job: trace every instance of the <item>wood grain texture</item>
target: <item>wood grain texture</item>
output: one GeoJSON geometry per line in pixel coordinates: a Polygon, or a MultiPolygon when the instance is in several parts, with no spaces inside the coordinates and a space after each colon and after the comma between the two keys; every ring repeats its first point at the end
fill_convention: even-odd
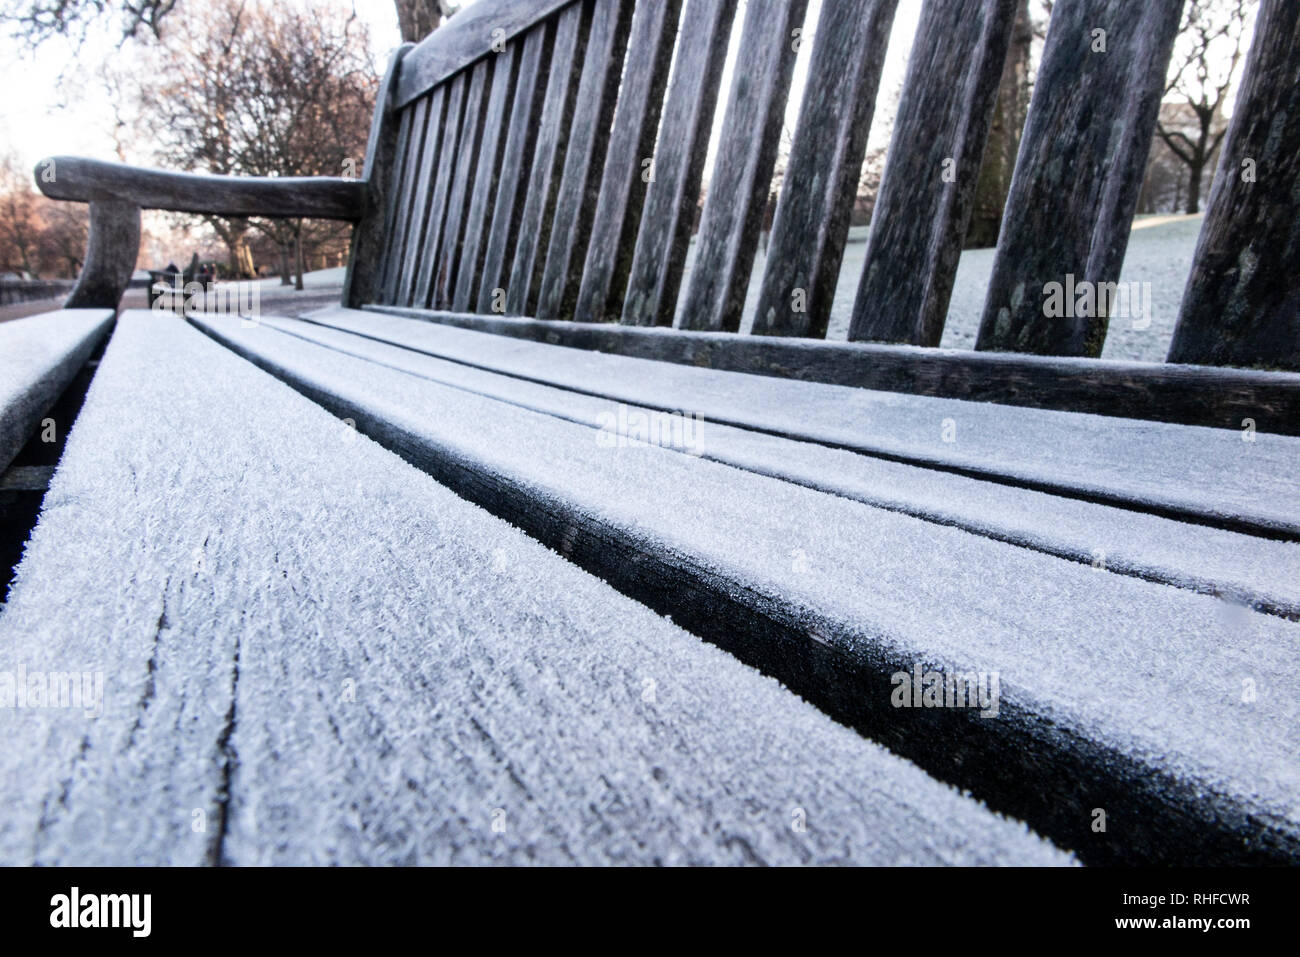
{"type": "Polygon", "coordinates": [[[539,119],[546,92],[546,77],[542,65],[550,60],[554,39],[554,25],[549,23],[538,26],[526,35],[523,42],[500,175],[493,207],[482,272],[474,307],[480,313],[493,312],[499,289],[504,293],[505,284],[510,274],[524,206],[523,194],[530,177],[539,127],[539,119]]]}
{"type": "Polygon", "coordinates": [[[850,323],[848,339],[938,346],[940,342],[1011,35],[1018,0],[926,0],[918,28],[868,240],[864,265],[850,323]]]}
{"type": "MultiPolygon", "coordinates": [[[[446,218],[441,244],[436,254],[432,285],[426,304],[444,308],[450,306],[463,240],[463,233],[471,189],[479,161],[479,154],[492,72],[499,60],[492,58],[480,62],[473,68],[465,105],[463,125],[460,137],[460,152],[456,162],[454,179],[448,198],[446,218]]],[[[487,162],[496,160],[494,152],[487,162]]]]}
{"type": "Polygon", "coordinates": [[[1169,361],[1238,366],[1255,366],[1300,371],[1300,5],[1266,0],[1260,6],[1251,52],[1221,156],[1182,308],[1169,354],[1169,361]]]}
{"type": "Polygon", "coordinates": [[[581,278],[581,266],[585,261],[618,97],[634,4],[632,0],[594,0],[594,7],[573,114],[535,314],[539,318],[571,318],[581,278]]]}
{"type": "Polygon", "coordinates": [[[4,473],[39,427],[41,420],[73,381],[97,346],[112,329],[114,316],[112,308],[95,310],[55,311],[0,323],[0,474],[4,473]]]}
{"type": "Polygon", "coordinates": [[[365,186],[362,181],[335,177],[240,177],[168,172],[69,156],[55,156],[41,161],[36,168],[36,180],[43,193],[50,198],[77,202],[122,201],[147,209],[218,215],[281,218],[311,218],[356,221],[363,215],[365,186]]]}
{"type": "Polygon", "coordinates": [[[1184,0],[1075,0],[1055,5],[1005,210],[990,285],[976,344],[977,349],[1094,357],[1100,356],[1108,322],[1106,315],[1048,316],[1045,309],[1048,283],[1113,283],[1119,278],[1184,0]]]}
{"type": "Polygon", "coordinates": [[[411,55],[409,68],[404,73],[399,89],[398,105],[405,106],[478,59],[499,52],[507,43],[516,39],[564,8],[580,0],[477,0],[472,4],[468,4],[417,46],[411,55]]]}
{"type": "Polygon", "coordinates": [[[679,334],[671,330],[374,307],[369,309],[542,342],[708,368],[905,393],[1240,430],[1249,417],[1259,431],[1300,436],[1300,374],[1016,354],[932,349],[912,346],[741,336],[724,333],[679,334]]]}
{"type": "Polygon", "coordinates": [[[769,193],[797,50],[795,31],[803,25],[808,0],[750,0],[747,6],[735,73],[701,222],[695,264],[678,325],[683,329],[737,331],[740,322],[769,193]]]}
{"type": "Polygon", "coordinates": [[[417,277],[411,289],[411,304],[418,306],[427,306],[431,295],[434,270],[438,262],[448,215],[448,207],[463,130],[465,101],[470,77],[468,73],[460,73],[449,82],[442,137],[437,158],[437,172],[426,217],[425,233],[420,245],[417,277]]]}
{"type": "Polygon", "coordinates": [[[535,308],[540,290],[545,253],[549,243],[566,152],[591,21],[593,0],[563,9],[557,20],[544,101],[523,206],[506,295],[506,313],[516,315],[531,313],[535,308]]]}
{"type": "Polygon", "coordinates": [[[653,155],[653,179],[648,186],[623,307],[622,322],[629,325],[672,325],[689,244],[729,40],[737,7],[737,0],[687,0],[658,142],[653,155]]]}
{"type": "Polygon", "coordinates": [[[141,231],[141,208],[133,202],[117,200],[95,200],[90,202],[89,233],[86,257],[76,284],[64,304],[64,309],[102,308],[117,309],[137,262],[141,231]]]}
{"type": "Polygon", "coordinates": [[[423,163],[425,141],[431,125],[429,121],[431,102],[435,100],[440,104],[443,92],[439,90],[405,110],[409,117],[409,130],[405,155],[395,194],[396,209],[385,258],[384,291],[383,302],[397,304],[409,228],[420,180],[425,174],[426,167],[423,163]]]}
{"type": "Polygon", "coordinates": [[[840,270],[897,0],[844,0],[822,6],[802,104],[767,251],[767,261],[752,331],[757,334],[824,338],[840,270]]]}
{"type": "Polygon", "coordinates": [[[426,249],[426,239],[441,226],[435,206],[437,194],[445,195],[446,184],[444,174],[450,152],[454,152],[458,107],[463,99],[463,83],[459,77],[435,89],[431,95],[424,142],[419,155],[415,185],[394,303],[406,305],[424,305],[415,301],[414,292],[426,249]]]}
{"type": "Polygon", "coordinates": [[[618,318],[626,289],[646,192],[648,173],[643,164],[652,161],[683,0],[637,3],[628,44],[628,59],[594,214],[574,317],[583,322],[618,318]]]}
{"type": "Polygon", "coordinates": [[[402,59],[413,48],[413,44],[403,44],[392,55],[378,93],[361,176],[366,185],[365,205],[352,236],[342,302],[353,307],[379,301],[381,296],[384,248],[390,226],[389,213],[392,204],[390,198],[401,173],[397,168],[401,144],[399,113],[394,103],[402,59]]]}
{"type": "Polygon", "coordinates": [[[482,138],[477,160],[472,171],[473,180],[463,233],[463,245],[459,255],[451,307],[458,311],[467,311],[473,303],[481,280],[489,230],[491,226],[494,204],[499,184],[515,87],[517,81],[521,41],[514,41],[496,57],[493,69],[491,87],[482,124],[482,138]]]}

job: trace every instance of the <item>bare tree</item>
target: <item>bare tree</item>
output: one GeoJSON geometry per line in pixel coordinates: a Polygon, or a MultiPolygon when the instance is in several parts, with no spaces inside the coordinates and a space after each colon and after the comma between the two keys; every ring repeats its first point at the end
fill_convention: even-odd
{"type": "Polygon", "coordinates": [[[1189,177],[1186,212],[1199,213],[1204,173],[1217,151],[1228,128],[1223,110],[1243,55],[1243,43],[1249,17],[1255,6],[1255,0],[1187,0],[1183,22],[1172,59],[1165,92],[1165,97],[1176,96],[1185,103],[1186,109],[1162,118],[1157,127],[1159,137],[1172,153],[1189,168],[1189,177]]]}
{"type": "MultiPolygon", "coordinates": [[[[181,0],[0,0],[0,21],[8,24],[14,34],[34,46],[53,36],[65,36],[79,43],[92,26],[110,17],[116,17],[123,41],[142,37],[160,39],[163,35],[163,22],[178,6],[181,0]]],[[[403,41],[416,42],[422,39],[458,10],[458,5],[446,0],[394,0],[403,41]]]]}

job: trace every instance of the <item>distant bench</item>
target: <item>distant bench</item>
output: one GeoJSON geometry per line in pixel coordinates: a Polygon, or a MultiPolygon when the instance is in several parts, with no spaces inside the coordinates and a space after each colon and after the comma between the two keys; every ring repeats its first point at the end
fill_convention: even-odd
{"type": "MultiPolygon", "coordinates": [[[[752,335],[738,335],[792,78],[804,0],[749,0],[739,38],[738,73],[724,99],[720,77],[739,8],[735,0],[479,0],[420,44],[396,51],[381,89],[362,179],[237,179],[157,172],[60,157],[47,195],[91,204],[91,250],[69,306],[115,308],[137,254],[140,209],[345,220],[356,224],[343,302],[306,320],[192,318],[221,351],[180,320],[128,315],[104,362],[118,384],[91,393],[14,594],[24,622],[51,611],[42,583],[60,578],[98,503],[77,492],[99,448],[115,449],[114,496],[161,503],[142,512],[123,507],[122,557],[95,580],[106,605],[76,631],[87,658],[116,627],[143,635],[127,674],[153,676],[148,641],[188,641],[161,655],[174,682],[142,677],[141,720],[113,726],[140,763],[86,774],[86,791],[29,748],[12,798],[27,808],[7,847],[48,848],[49,860],[123,859],[129,847],[102,830],[59,830],[120,802],[220,808],[224,838],[186,860],[394,860],[418,837],[432,858],[483,845],[457,822],[505,785],[476,771],[480,750],[535,802],[542,841],[502,847],[591,849],[598,860],[644,859],[660,837],[687,858],[749,847],[755,860],[827,859],[753,824],[722,843],[678,831],[685,806],[728,792],[726,739],[758,724],[780,736],[795,715],[788,694],[738,714],[721,687],[690,718],[719,729],[690,768],[603,762],[605,741],[639,728],[597,675],[641,653],[621,644],[598,664],[566,655],[557,632],[605,635],[644,613],[603,587],[578,601],[559,560],[508,586],[485,557],[455,565],[436,545],[422,476],[374,452],[374,469],[349,474],[319,414],[275,385],[276,378],[426,473],[677,624],[773,676],[832,717],[1030,826],[1087,863],[1300,862],[1300,678],[1300,262],[1300,89],[1286,72],[1300,57],[1300,6],[1265,0],[1167,364],[1102,362],[1109,314],[1047,315],[1044,291],[1068,278],[1102,290],[1119,277],[1182,0],[1059,0],[1053,12],[974,351],[938,350],[1016,5],[1012,0],[931,0],[924,5],[846,343],[824,340],[896,2],[825,3],[772,229],[752,335]],[[350,726],[323,690],[349,672],[300,658],[294,642],[345,659],[376,628],[366,661],[404,685],[350,726]],[[570,758],[578,769],[604,768],[617,814],[576,835],[546,816],[568,806],[550,777],[570,758]],[[195,681],[233,687],[251,659],[277,674],[248,691],[223,691],[190,740],[175,732],[195,681]],[[999,681],[998,715],[949,700],[932,708],[910,679],[999,681]],[[437,700],[439,721],[416,727],[421,775],[389,780],[402,709],[437,700]],[[439,636],[477,595],[471,635],[495,635],[477,606],[510,608],[512,642],[448,646],[439,636]],[[339,789],[324,800],[277,783],[275,770],[317,754],[339,789]],[[610,424],[691,416],[692,443],[635,443],[610,424]],[[688,283],[684,268],[717,103],[726,109],[688,283]],[[571,687],[594,724],[571,738],[546,729],[571,687]],[[393,525],[357,555],[330,509],[344,509],[359,533],[379,514],[393,525]],[[467,775],[435,814],[420,796],[445,767],[467,775]],[[516,655],[532,656],[508,692],[475,684],[516,655]],[[658,817],[649,781],[696,776],[658,817]],[[42,828],[34,804],[53,792],[72,794],[58,823],[42,828]],[[418,647],[461,664],[429,677],[418,647]],[[273,545],[242,516],[278,515],[273,545]],[[168,759],[191,762],[192,784],[159,771],[168,759]],[[207,443],[218,441],[248,477],[231,476],[207,443]],[[130,571],[151,553],[174,556],[146,575],[130,571]],[[357,809],[359,832],[347,832],[339,793],[357,809]],[[318,472],[334,495],[320,500],[305,478],[318,472]],[[333,829],[323,849],[309,806],[333,829]],[[327,553],[357,577],[326,575],[327,553]],[[1090,50],[1095,29],[1108,31],[1105,55],[1090,50]],[[136,423],[169,410],[169,429],[136,423]]],[[[506,532],[496,525],[450,522],[444,547],[474,550],[506,532]]],[[[757,743],[745,736],[736,769],[763,766],[757,743]]],[[[740,783],[768,819],[779,806],[740,783]]],[[[890,819],[878,839],[913,840],[890,819]]],[[[61,755],[84,746],[70,722],[61,755]]],[[[895,845],[861,859],[901,861],[895,845]]]]}

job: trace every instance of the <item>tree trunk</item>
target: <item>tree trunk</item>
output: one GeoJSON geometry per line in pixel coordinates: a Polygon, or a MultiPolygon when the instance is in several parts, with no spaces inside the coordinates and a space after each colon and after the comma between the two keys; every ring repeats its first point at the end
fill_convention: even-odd
{"type": "Polygon", "coordinates": [[[417,43],[434,31],[441,23],[443,15],[443,3],[439,0],[394,0],[398,17],[402,41],[417,43]]]}
{"type": "Polygon", "coordinates": [[[1205,161],[1205,157],[1200,157],[1197,162],[1189,165],[1190,173],[1189,177],[1188,196],[1186,212],[1190,214],[1196,214],[1200,212],[1199,205],[1202,178],[1205,161]]]}
{"type": "Polygon", "coordinates": [[[292,285],[292,272],[290,267],[289,246],[286,242],[279,245],[280,267],[280,286],[292,285]]]}

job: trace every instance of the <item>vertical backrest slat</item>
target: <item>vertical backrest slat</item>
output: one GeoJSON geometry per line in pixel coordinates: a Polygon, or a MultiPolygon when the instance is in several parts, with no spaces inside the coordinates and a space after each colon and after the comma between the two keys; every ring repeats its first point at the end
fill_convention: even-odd
{"type": "Polygon", "coordinates": [[[824,337],[828,325],[889,38],[898,0],[840,0],[822,5],[802,105],[773,225],[753,330],[754,334],[824,337]]]}
{"type": "Polygon", "coordinates": [[[441,146],[448,124],[446,106],[450,86],[444,85],[434,89],[431,95],[424,145],[420,154],[415,192],[412,200],[398,281],[394,294],[393,302],[398,305],[410,305],[427,223],[430,197],[438,174],[439,160],[443,153],[441,146]]]}
{"type": "Polygon", "coordinates": [[[448,198],[446,220],[439,250],[431,251],[431,261],[435,263],[432,288],[428,302],[436,308],[449,306],[463,238],[463,230],[471,184],[479,162],[479,153],[486,110],[486,98],[490,85],[490,77],[496,61],[494,57],[479,61],[472,69],[464,112],[464,121],[460,139],[460,150],[452,186],[448,198]]]}
{"type": "Polygon", "coordinates": [[[808,0],[749,0],[732,86],[699,233],[697,255],[679,325],[686,329],[736,331],[739,327],[772,178],[797,50],[796,31],[803,22],[808,0]]]}
{"type": "Polygon", "coordinates": [[[927,0],[918,28],[881,186],[878,193],[848,339],[939,346],[1014,24],[1019,0],[927,0]]]}
{"type": "Polygon", "coordinates": [[[354,226],[342,299],[344,306],[355,308],[378,300],[380,295],[385,249],[388,242],[391,211],[394,207],[393,194],[400,182],[399,166],[404,146],[400,133],[403,111],[397,110],[395,101],[402,61],[414,44],[404,44],[393,52],[378,94],[361,175],[366,185],[365,210],[361,220],[354,226]]]}
{"type": "Polygon", "coordinates": [[[661,128],[653,157],[652,174],[641,217],[622,312],[622,323],[637,325],[668,325],[672,324],[686,257],[729,40],[738,0],[687,0],[661,128]]]}
{"type": "Polygon", "coordinates": [[[591,17],[592,8],[590,0],[566,7],[558,16],[543,107],[506,296],[506,313],[513,315],[531,315],[536,304],[542,265],[540,252],[547,248],[558,189],[591,17]]]}
{"type": "Polygon", "coordinates": [[[518,71],[520,42],[512,42],[496,57],[483,126],[483,131],[464,230],[464,241],[460,254],[451,306],[454,311],[465,312],[473,308],[478,287],[481,279],[489,229],[504,156],[509,121],[518,71]]]}
{"type": "Polygon", "coordinates": [[[528,181],[538,130],[538,116],[546,89],[543,62],[549,59],[553,43],[553,25],[547,24],[533,28],[524,39],[511,111],[510,120],[483,268],[475,304],[476,311],[482,313],[504,310],[504,302],[495,304],[496,290],[502,288],[511,267],[522,214],[524,185],[528,181]]]}
{"type": "Polygon", "coordinates": [[[392,182],[386,204],[383,252],[383,261],[380,268],[376,300],[385,303],[390,302],[387,295],[391,277],[395,269],[397,225],[400,218],[400,210],[408,199],[410,178],[406,175],[410,167],[410,154],[413,148],[412,141],[419,134],[414,122],[416,109],[412,107],[401,111],[399,122],[399,134],[392,182]]]}
{"type": "Polygon", "coordinates": [[[976,348],[1050,355],[1100,356],[1108,320],[1095,308],[1055,315],[1050,303],[1053,291],[1083,281],[1096,286],[1117,281],[1136,206],[1184,0],[1061,0],[1055,5],[1006,207],[976,348]]]}
{"type": "Polygon", "coordinates": [[[433,272],[440,249],[446,220],[448,201],[454,176],[464,118],[464,107],[469,76],[465,71],[452,78],[448,89],[444,130],[438,157],[438,169],[427,214],[427,225],[420,251],[418,277],[413,284],[408,304],[421,309],[427,306],[431,290],[433,272]]]}
{"type": "Polygon", "coordinates": [[[571,318],[580,279],[579,269],[584,262],[611,131],[634,5],[633,0],[596,0],[573,115],[538,298],[536,319],[571,318]]]}
{"type": "Polygon", "coordinates": [[[431,103],[435,100],[441,101],[441,89],[416,102],[409,110],[411,114],[411,130],[403,169],[402,188],[388,252],[389,261],[386,275],[384,302],[396,305],[412,209],[422,173],[425,141],[431,126],[437,127],[429,121],[431,103]]]}
{"type": "Polygon", "coordinates": [[[582,321],[603,321],[609,313],[616,319],[624,296],[649,176],[647,163],[651,163],[683,0],[660,0],[637,3],[628,44],[628,59],[595,210],[573,318],[582,321]]]}
{"type": "Polygon", "coordinates": [[[1168,360],[1215,365],[1263,366],[1300,372],[1300,6],[1289,0],[1262,0],[1242,85],[1224,145],[1168,360]]]}

